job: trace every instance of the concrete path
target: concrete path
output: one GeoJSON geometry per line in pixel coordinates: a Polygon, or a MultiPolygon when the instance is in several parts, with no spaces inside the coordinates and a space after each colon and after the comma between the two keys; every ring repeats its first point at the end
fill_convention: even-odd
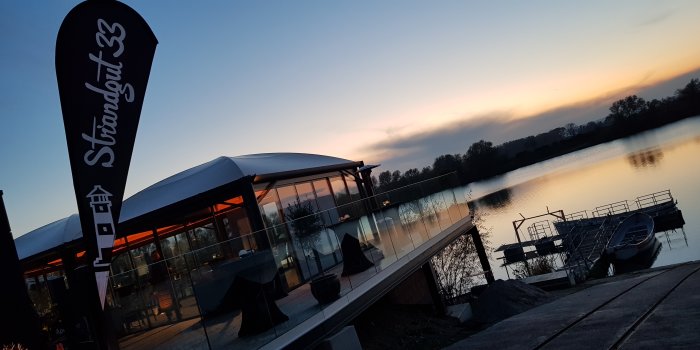
{"type": "Polygon", "coordinates": [[[451,346],[447,349],[653,349],[700,349],[700,261],[675,266],[659,268],[612,278],[608,281],[582,290],[502,321],[489,328],[451,346]]]}

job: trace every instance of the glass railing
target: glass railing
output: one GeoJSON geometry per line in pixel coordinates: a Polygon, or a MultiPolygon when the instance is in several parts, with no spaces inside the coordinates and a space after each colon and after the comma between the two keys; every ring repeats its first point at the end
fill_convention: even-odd
{"type": "Polygon", "coordinates": [[[167,325],[172,335],[153,347],[158,348],[188,348],[217,349],[230,348],[253,349],[261,347],[310,318],[323,319],[336,309],[331,309],[334,300],[345,298],[350,301],[352,291],[451,226],[469,215],[465,194],[456,191],[456,178],[453,173],[443,176],[347,203],[331,209],[318,211],[299,202],[299,209],[287,214],[285,223],[248,235],[208,246],[137,269],[111,276],[112,292],[108,301],[109,309],[123,349],[147,341],[149,334],[159,327],[167,325]],[[329,218],[341,218],[333,223],[329,218]],[[256,247],[252,249],[237,249],[241,247],[256,247]]]}

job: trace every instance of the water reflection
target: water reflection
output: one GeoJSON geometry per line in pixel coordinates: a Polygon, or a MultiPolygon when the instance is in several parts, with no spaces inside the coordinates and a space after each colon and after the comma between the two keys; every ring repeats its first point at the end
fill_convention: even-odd
{"type": "Polygon", "coordinates": [[[485,209],[498,209],[506,207],[511,205],[511,200],[512,194],[510,188],[506,188],[490,194],[480,198],[476,201],[479,205],[485,207],[485,209]]]}
{"type": "Polygon", "coordinates": [[[659,148],[653,148],[651,149],[644,150],[630,154],[627,157],[630,164],[636,168],[652,167],[656,167],[664,157],[663,151],[659,148]]]}
{"type": "MultiPolygon", "coordinates": [[[[568,214],[591,209],[601,205],[634,198],[644,194],[667,189],[671,190],[687,221],[683,231],[669,232],[668,240],[659,232],[659,238],[664,244],[653,266],[662,266],[700,259],[700,250],[692,245],[700,239],[700,220],[696,219],[700,213],[700,187],[697,181],[700,176],[700,163],[695,161],[700,150],[700,117],[650,132],[644,137],[613,142],[580,151],[511,172],[498,179],[498,187],[488,181],[470,184],[463,192],[477,194],[473,197],[474,209],[481,211],[484,226],[492,229],[491,241],[493,247],[516,242],[512,222],[523,215],[530,216],[541,214],[547,208],[554,210],[562,209],[568,214]],[[478,196],[496,191],[493,195],[478,196]]],[[[500,254],[493,254],[491,259],[496,278],[507,278],[507,273],[501,266],[500,254]]]]}
{"type": "Polygon", "coordinates": [[[658,241],[658,247],[653,250],[651,256],[647,257],[646,259],[642,258],[642,262],[638,265],[634,266],[628,266],[624,269],[625,265],[621,264],[617,264],[613,263],[615,271],[614,275],[640,270],[647,269],[651,267],[656,261],[661,251],[662,243],[658,241]]]}
{"type": "Polygon", "coordinates": [[[671,229],[663,232],[659,234],[657,234],[657,238],[663,241],[669,250],[680,249],[688,247],[688,240],[687,235],[684,228],[680,227],[679,229],[671,229]]]}

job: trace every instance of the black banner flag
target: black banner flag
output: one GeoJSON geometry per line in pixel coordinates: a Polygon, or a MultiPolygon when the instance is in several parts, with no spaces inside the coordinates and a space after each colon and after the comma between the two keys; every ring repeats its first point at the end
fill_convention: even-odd
{"type": "Polygon", "coordinates": [[[101,304],[104,304],[115,232],[118,221],[136,133],[157,40],[148,25],[138,13],[125,4],[115,1],[88,0],[74,7],[65,18],[58,32],[55,61],[57,78],[71,168],[83,235],[87,245],[87,256],[94,270],[101,304]]]}

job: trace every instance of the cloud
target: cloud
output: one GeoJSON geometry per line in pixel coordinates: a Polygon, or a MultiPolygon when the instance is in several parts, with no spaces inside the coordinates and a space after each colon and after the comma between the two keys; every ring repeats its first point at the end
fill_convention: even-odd
{"type": "Polygon", "coordinates": [[[437,156],[445,154],[464,154],[471,144],[480,140],[490,141],[496,145],[511,140],[545,132],[555,128],[564,126],[569,123],[581,124],[602,119],[608,115],[610,105],[620,98],[634,94],[646,99],[661,98],[673,95],[676,90],[684,86],[693,78],[700,76],[700,69],[648,86],[648,77],[634,85],[604,93],[596,98],[542,112],[536,115],[516,119],[509,111],[498,111],[477,116],[466,116],[462,119],[439,128],[401,136],[393,129],[389,139],[371,144],[360,149],[359,153],[372,155],[364,161],[382,163],[381,171],[405,170],[430,166],[437,156]]]}
{"type": "Polygon", "coordinates": [[[670,10],[663,12],[647,18],[639,22],[638,26],[652,26],[664,21],[670,18],[674,13],[674,11],[670,10]]]}

